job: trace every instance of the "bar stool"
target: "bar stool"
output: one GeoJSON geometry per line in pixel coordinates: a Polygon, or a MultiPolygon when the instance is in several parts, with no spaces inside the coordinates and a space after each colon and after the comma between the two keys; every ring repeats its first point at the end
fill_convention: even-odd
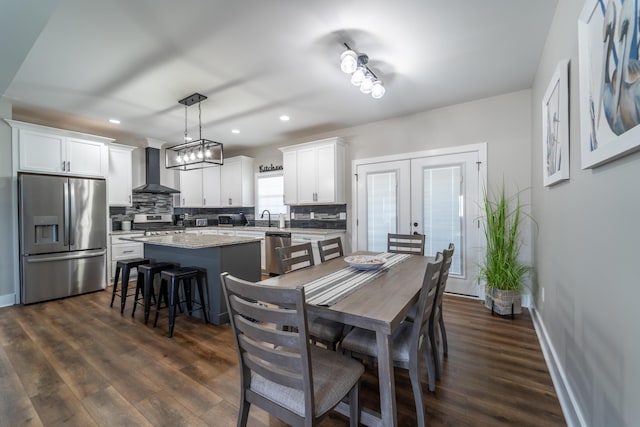
{"type": "Polygon", "coordinates": [[[139,266],[138,269],[138,280],[136,285],[136,289],[133,309],[132,312],[132,317],[134,317],[137,305],[139,304],[139,295],[142,294],[144,310],[144,323],[147,324],[150,312],[151,301],[152,297],[155,304],[156,302],[155,294],[153,284],[155,276],[165,270],[173,269],[179,267],[179,264],[167,262],[158,262],[156,263],[151,263],[139,266]]]}
{"type": "Polygon", "coordinates": [[[121,299],[121,314],[123,314],[127,297],[128,285],[130,274],[130,270],[145,264],[149,264],[150,260],[147,258],[132,258],[123,260],[117,261],[113,285],[113,292],[110,307],[113,307],[115,296],[118,295],[121,299]],[[120,274],[122,270],[122,289],[119,294],[117,290],[117,285],[120,274]]]}
{"type": "Polygon", "coordinates": [[[180,306],[179,291],[179,286],[182,282],[187,310],[191,316],[195,310],[202,310],[205,323],[209,323],[204,296],[204,286],[206,286],[206,270],[198,267],[183,267],[161,271],[161,282],[154,323],[154,328],[157,324],[162,300],[164,294],[165,302],[169,307],[169,337],[172,337],[175,323],[176,311],[176,306],[180,306]],[[191,280],[195,279],[199,297],[199,301],[192,300],[191,291],[191,280]],[[193,303],[199,306],[194,310],[193,303]],[[169,301],[166,301],[166,296],[168,292],[169,301]],[[167,293],[167,285],[168,283],[169,289],[167,293]]]}

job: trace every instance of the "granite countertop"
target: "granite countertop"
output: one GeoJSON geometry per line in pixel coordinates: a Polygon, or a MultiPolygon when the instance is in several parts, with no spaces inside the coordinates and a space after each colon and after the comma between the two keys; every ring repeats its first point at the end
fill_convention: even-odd
{"type": "Polygon", "coordinates": [[[266,232],[270,231],[275,232],[287,232],[305,234],[316,234],[323,235],[339,233],[344,233],[347,231],[343,229],[331,229],[309,228],[285,228],[271,227],[249,226],[228,227],[222,226],[207,226],[205,227],[188,227],[185,229],[189,231],[198,230],[223,230],[246,231],[266,232]]]}
{"type": "Polygon", "coordinates": [[[167,235],[140,237],[135,237],[122,239],[141,243],[190,249],[200,249],[225,246],[241,244],[252,242],[259,242],[259,238],[239,236],[197,235],[199,234],[171,234],[167,235]]]}

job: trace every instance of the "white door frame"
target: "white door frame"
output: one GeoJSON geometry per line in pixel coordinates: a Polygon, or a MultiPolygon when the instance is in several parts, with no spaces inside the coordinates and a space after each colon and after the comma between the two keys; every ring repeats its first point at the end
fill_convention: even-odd
{"type": "MultiPolygon", "coordinates": [[[[352,216],[352,248],[358,248],[357,218],[358,206],[357,177],[356,175],[358,166],[369,164],[382,163],[428,157],[433,157],[445,155],[451,155],[468,153],[472,152],[477,154],[479,160],[478,169],[478,176],[479,184],[482,189],[487,187],[487,142],[450,147],[440,148],[423,151],[397,154],[362,159],[352,160],[352,212],[355,212],[352,216]]],[[[486,244],[483,239],[480,239],[479,246],[479,251],[484,251],[486,244]]],[[[478,295],[484,295],[483,285],[479,284],[478,295]]],[[[481,205],[478,210],[481,212],[485,209],[481,205]]],[[[477,202],[482,203],[482,199],[477,202]]],[[[476,221],[480,221],[479,217],[476,221]]]]}

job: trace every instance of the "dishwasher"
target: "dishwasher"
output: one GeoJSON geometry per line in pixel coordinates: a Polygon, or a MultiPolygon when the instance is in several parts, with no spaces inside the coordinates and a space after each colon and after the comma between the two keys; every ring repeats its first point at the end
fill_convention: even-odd
{"type": "Polygon", "coordinates": [[[279,273],[278,256],[276,252],[276,248],[281,247],[286,247],[291,245],[291,232],[275,231],[265,231],[266,273],[270,275],[278,275],[279,273]]]}

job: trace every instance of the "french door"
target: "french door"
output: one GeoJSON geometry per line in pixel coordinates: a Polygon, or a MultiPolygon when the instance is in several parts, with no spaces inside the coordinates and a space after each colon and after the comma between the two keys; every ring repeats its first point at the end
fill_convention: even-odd
{"type": "Polygon", "coordinates": [[[407,159],[356,164],[355,170],[357,178],[356,193],[356,249],[382,252],[386,250],[388,233],[410,234],[415,233],[425,234],[425,256],[434,256],[453,242],[456,247],[446,291],[480,297],[483,291],[477,286],[477,269],[482,241],[478,222],[480,215],[480,185],[485,182],[479,166],[484,162],[479,151],[470,150],[457,153],[424,156],[407,159]]]}

